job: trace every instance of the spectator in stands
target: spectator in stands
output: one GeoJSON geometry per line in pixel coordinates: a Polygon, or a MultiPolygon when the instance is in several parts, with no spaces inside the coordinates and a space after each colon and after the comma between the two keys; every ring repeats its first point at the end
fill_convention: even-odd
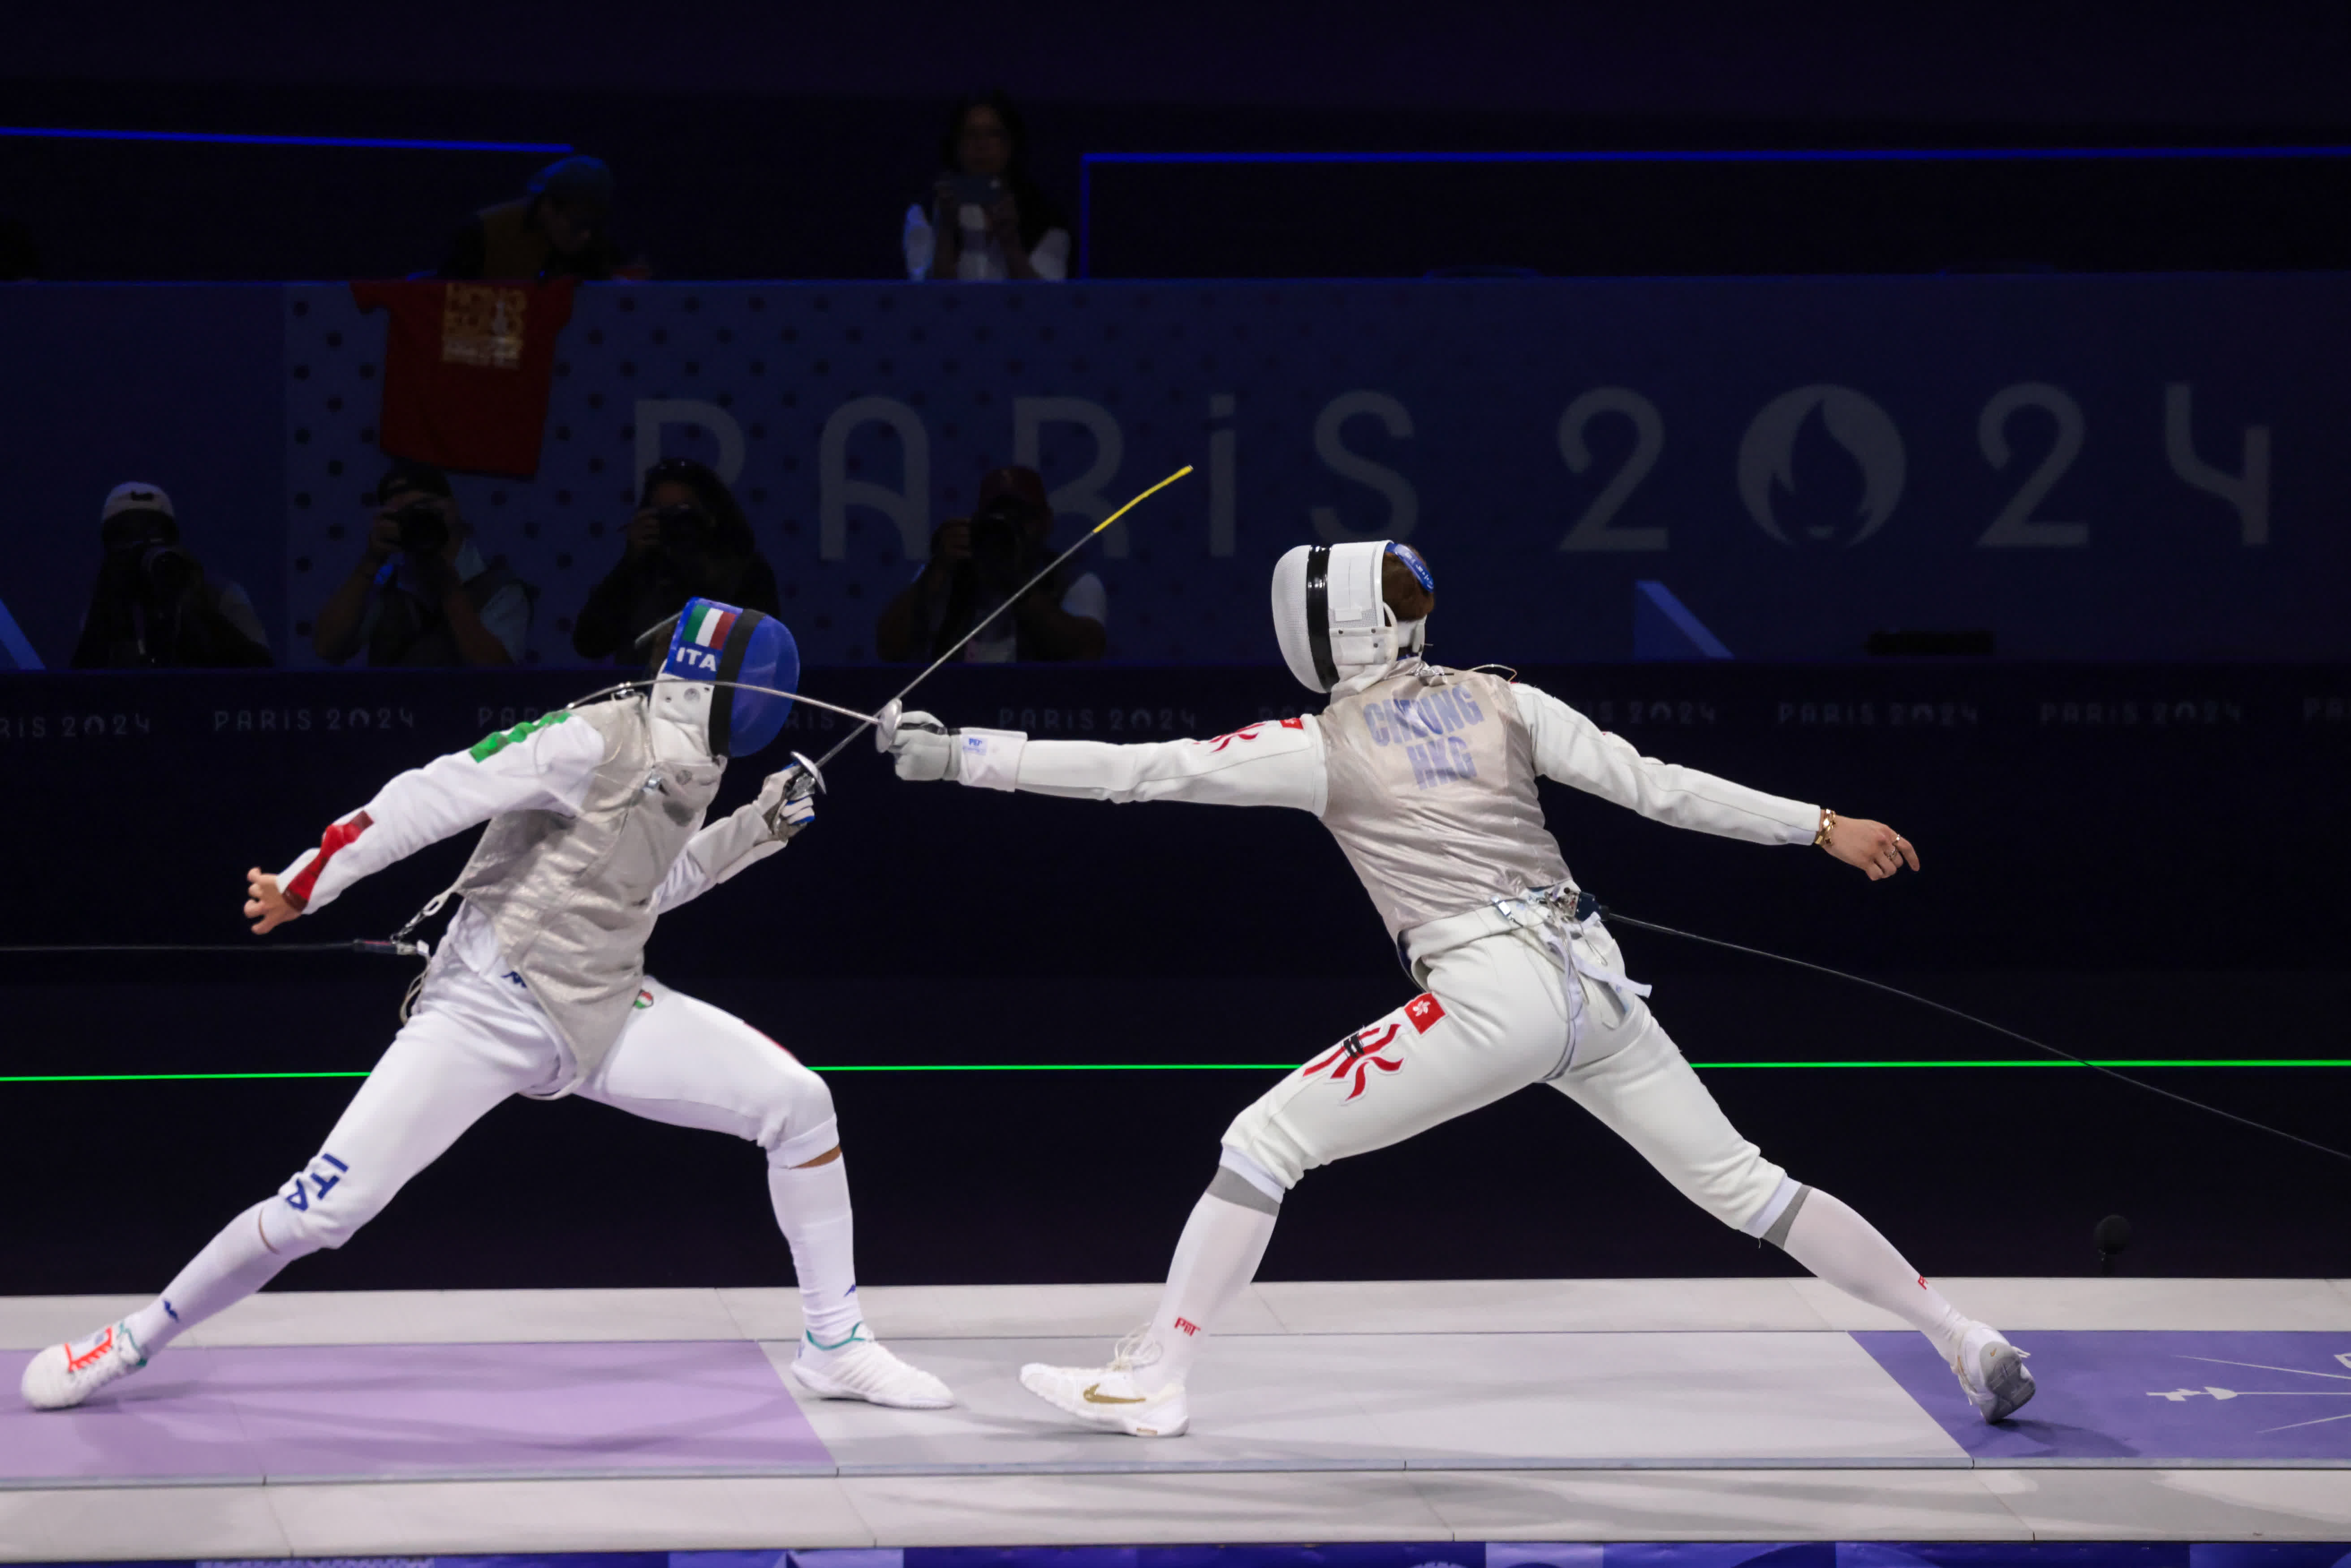
{"type": "Polygon", "coordinates": [[[397,459],[379,483],[360,559],[317,614],[313,644],[320,657],[340,665],[364,646],[370,666],[502,666],[524,660],[534,591],[502,562],[485,562],[443,470],[428,464],[397,459]]]}
{"type": "Polygon", "coordinates": [[[919,204],[908,209],[904,236],[909,277],[974,281],[1008,279],[1061,281],[1068,277],[1071,236],[1028,171],[1026,132],[1020,114],[1004,92],[964,99],[956,106],[942,143],[942,172],[935,184],[927,214],[919,204]]]}
{"type": "Polygon", "coordinates": [[[202,667],[265,666],[273,662],[266,637],[246,591],[235,582],[211,576],[183,547],[170,496],[157,486],[131,481],[112,489],[102,507],[99,536],[105,556],[71,662],[73,668],[202,667]]]}
{"type": "Polygon", "coordinates": [[[758,552],[746,513],[716,474],[700,462],[670,457],[653,465],[644,475],[638,508],[625,532],[623,558],[591,591],[576,622],[572,644],[580,657],[612,660],[622,667],[642,668],[648,658],[636,639],[681,612],[689,598],[703,597],[773,614],[779,612],[773,569],[758,552]]]}
{"type": "Polygon", "coordinates": [[[617,257],[606,234],[614,192],[610,168],[594,157],[575,154],[550,164],[532,176],[522,198],[479,211],[457,234],[438,275],[445,278],[541,280],[568,276],[599,282],[614,277],[617,257]]]}
{"type": "MultiPolygon", "coordinates": [[[[972,517],[949,518],[934,533],[929,561],[883,612],[876,628],[876,651],[885,661],[928,660],[937,657],[1047,564],[1053,520],[1041,477],[1031,468],[1005,466],[982,481],[972,517]]],[[[1100,579],[1089,571],[1066,583],[1059,571],[1023,595],[967,645],[961,656],[970,662],[1099,660],[1105,653],[1106,592],[1100,579]]]]}

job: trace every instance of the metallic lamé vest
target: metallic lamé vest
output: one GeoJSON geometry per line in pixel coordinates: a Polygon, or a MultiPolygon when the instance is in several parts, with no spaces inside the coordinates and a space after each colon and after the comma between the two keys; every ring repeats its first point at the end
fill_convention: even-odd
{"type": "Polygon", "coordinates": [[[1374,900],[1393,937],[1423,924],[1568,881],[1567,867],[1543,821],[1537,795],[1532,737],[1504,679],[1421,664],[1332,701],[1319,719],[1326,751],[1327,795],[1322,817],[1374,900]]]}
{"type": "Polygon", "coordinates": [[[571,1083],[593,1071],[618,1039],[643,981],[644,946],[655,922],[652,897],[701,825],[725,770],[724,761],[690,765],[655,761],[651,748],[645,700],[641,696],[585,706],[565,723],[586,723],[602,735],[606,752],[576,817],[535,810],[504,814],[491,820],[457,884],[459,893],[492,923],[503,958],[517,970],[572,1051],[571,1083]]]}

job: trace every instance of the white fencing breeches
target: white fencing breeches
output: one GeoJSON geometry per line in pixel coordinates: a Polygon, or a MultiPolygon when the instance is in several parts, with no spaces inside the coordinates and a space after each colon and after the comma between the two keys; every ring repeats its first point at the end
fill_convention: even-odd
{"type": "MultiPolygon", "coordinates": [[[[1548,1081],[1631,1145],[1683,1194],[1729,1226],[1745,1228],[1785,1198],[1786,1175],[1736,1131],[1643,1000],[1579,974],[1570,983],[1558,958],[1533,933],[1491,935],[1436,955],[1425,966],[1427,992],[1311,1060],[1239,1114],[1222,1140],[1289,1187],[1313,1167],[1397,1143],[1536,1082],[1548,1081]],[[1569,1001],[1563,982],[1581,988],[1583,1020],[1571,1068],[1569,1001]]],[[[1589,967],[1622,975],[1622,956],[1600,921],[1591,920],[1572,939],[1589,967]]]]}
{"type": "MultiPolygon", "coordinates": [[[[313,1159],[261,1207],[261,1236],[270,1250],[290,1256],[341,1245],[477,1120],[510,1094],[549,1091],[560,1084],[565,1058],[549,1019],[517,982],[487,978],[461,963],[445,962],[434,969],[409,1019],[353,1098],[313,1159]]],[[[781,1048],[737,1018],[648,978],[618,1042],[597,1071],[577,1086],[577,1094],[658,1122],[729,1133],[762,1145],[773,1168],[802,1165],[833,1149],[839,1138],[831,1095],[823,1082],[781,1048]]]]}

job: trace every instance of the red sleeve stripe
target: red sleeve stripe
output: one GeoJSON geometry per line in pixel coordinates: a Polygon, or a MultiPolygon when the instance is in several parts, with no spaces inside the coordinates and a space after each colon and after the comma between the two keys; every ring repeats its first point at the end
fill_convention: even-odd
{"type": "Polygon", "coordinates": [[[323,833],[319,852],[282,892],[285,897],[298,908],[307,907],[319,878],[337,852],[356,840],[373,824],[367,811],[361,810],[348,821],[331,826],[323,833]]]}

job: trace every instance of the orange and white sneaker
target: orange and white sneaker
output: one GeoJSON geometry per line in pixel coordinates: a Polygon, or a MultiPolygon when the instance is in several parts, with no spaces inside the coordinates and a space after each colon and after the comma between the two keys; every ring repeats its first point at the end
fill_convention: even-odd
{"type": "Polygon", "coordinates": [[[27,1364],[19,1387],[26,1405],[37,1411],[77,1406],[104,1386],[146,1365],[147,1360],[124,1325],[118,1322],[79,1340],[45,1348],[27,1364]]]}
{"type": "Polygon", "coordinates": [[[1023,1365],[1020,1383],[1031,1393],[1086,1424],[1145,1437],[1182,1437],[1188,1427],[1188,1403],[1183,1384],[1170,1383],[1147,1392],[1135,1379],[1135,1371],[1156,1358],[1147,1342],[1147,1329],[1121,1341],[1109,1365],[1091,1368],[1058,1367],[1037,1363],[1023,1365]]]}

